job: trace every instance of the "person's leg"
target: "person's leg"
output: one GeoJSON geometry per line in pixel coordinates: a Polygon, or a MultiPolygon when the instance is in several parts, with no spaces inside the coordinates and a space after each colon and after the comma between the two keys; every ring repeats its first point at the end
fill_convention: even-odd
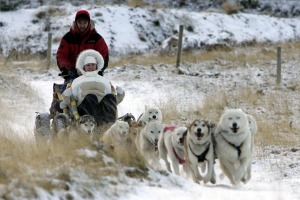
{"type": "Polygon", "coordinates": [[[92,94],[88,94],[77,108],[78,112],[79,115],[81,116],[86,115],[90,115],[94,117],[97,122],[97,109],[98,101],[96,95],[92,94]]]}
{"type": "Polygon", "coordinates": [[[113,123],[116,121],[117,117],[117,106],[116,99],[115,95],[111,94],[107,94],[98,105],[97,108],[97,117],[99,120],[99,124],[97,125],[100,125],[104,123],[113,123]]]}

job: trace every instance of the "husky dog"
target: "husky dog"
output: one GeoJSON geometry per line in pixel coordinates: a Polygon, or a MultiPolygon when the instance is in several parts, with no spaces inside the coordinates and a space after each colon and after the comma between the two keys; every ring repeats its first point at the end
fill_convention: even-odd
{"type": "MultiPolygon", "coordinates": [[[[57,134],[59,139],[61,139],[71,137],[77,135],[82,135],[89,136],[90,139],[92,139],[94,134],[95,129],[97,126],[97,124],[93,116],[88,115],[84,115],[79,118],[79,119],[74,125],[70,125],[66,127],[61,129],[57,134]]],[[[74,140],[76,138],[75,136],[74,140]]]]}
{"type": "Polygon", "coordinates": [[[93,116],[89,115],[84,115],[80,117],[76,124],[76,130],[83,134],[88,135],[93,135],[94,131],[97,126],[97,124],[93,116]]]}
{"type": "Polygon", "coordinates": [[[214,149],[213,140],[214,124],[208,121],[200,119],[196,119],[189,125],[188,130],[185,134],[184,145],[186,157],[187,162],[192,172],[194,182],[198,183],[203,180],[205,184],[206,183],[210,182],[214,184],[216,183],[216,177],[214,169],[214,160],[215,162],[214,149]],[[203,172],[205,172],[204,176],[202,176],[199,170],[200,166],[203,172]]]}
{"type": "Polygon", "coordinates": [[[220,119],[215,132],[216,147],[215,147],[222,171],[229,179],[233,185],[239,185],[241,181],[245,183],[248,182],[251,176],[251,168],[252,152],[251,148],[252,144],[252,136],[247,115],[240,109],[226,109],[220,119]]]}
{"type": "Polygon", "coordinates": [[[168,157],[169,158],[173,167],[174,172],[176,175],[180,175],[179,169],[179,165],[182,164],[183,166],[184,171],[187,172],[187,167],[185,158],[184,153],[184,135],[187,131],[187,127],[166,126],[165,126],[162,133],[159,138],[158,145],[159,157],[164,160],[168,171],[172,173],[171,168],[170,162],[168,161],[168,157]]]}
{"type": "Polygon", "coordinates": [[[35,123],[34,134],[36,142],[47,142],[47,143],[51,140],[53,135],[51,130],[50,127],[50,117],[49,113],[42,113],[36,112],[36,118],[35,123]]]}
{"type": "Polygon", "coordinates": [[[123,146],[127,144],[129,135],[129,125],[127,122],[118,120],[104,133],[103,138],[104,143],[108,145],[114,146],[121,145],[123,146]]]}
{"type": "Polygon", "coordinates": [[[159,161],[158,146],[157,148],[159,136],[162,133],[163,129],[163,123],[156,120],[152,121],[151,121],[148,123],[142,128],[138,132],[135,140],[137,148],[141,154],[149,163],[153,167],[158,167],[159,165],[159,161]]]}
{"type": "Polygon", "coordinates": [[[70,125],[70,120],[69,116],[63,113],[58,113],[58,115],[57,113],[53,119],[52,124],[52,129],[54,132],[55,135],[57,133],[60,132],[60,130],[65,129],[70,125]]]}
{"type": "Polygon", "coordinates": [[[71,123],[69,116],[64,113],[59,113],[55,115],[55,118],[54,116],[51,126],[52,124],[53,137],[54,135],[53,139],[58,138],[60,140],[65,140],[68,136],[71,123]]]}
{"type": "Polygon", "coordinates": [[[138,117],[138,122],[143,124],[144,125],[149,122],[153,120],[156,120],[161,122],[162,120],[162,115],[161,110],[157,107],[151,107],[146,109],[145,113],[141,114],[139,118],[138,117]]]}

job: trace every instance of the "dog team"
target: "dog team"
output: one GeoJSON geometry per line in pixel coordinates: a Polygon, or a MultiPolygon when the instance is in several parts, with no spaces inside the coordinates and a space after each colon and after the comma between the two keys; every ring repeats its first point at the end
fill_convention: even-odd
{"type": "Polygon", "coordinates": [[[187,126],[170,126],[162,124],[162,115],[158,108],[149,108],[140,118],[142,126],[138,132],[136,139],[136,144],[141,154],[146,157],[149,165],[155,168],[160,167],[159,159],[163,160],[168,171],[177,175],[184,175],[193,179],[197,183],[209,183],[216,184],[215,164],[218,159],[219,165],[223,174],[227,176],[232,185],[238,186],[242,183],[247,183],[251,177],[251,168],[254,140],[254,136],[257,131],[257,126],[256,121],[253,116],[247,114],[240,109],[225,109],[218,123],[217,124],[203,119],[195,119],[187,126]]]}
{"type": "MultiPolygon", "coordinates": [[[[152,168],[158,170],[164,169],[163,164],[169,172],[174,174],[192,178],[195,183],[210,183],[215,184],[217,180],[215,170],[216,161],[218,160],[222,174],[228,178],[232,185],[237,186],[243,183],[247,183],[251,177],[251,169],[254,139],[257,129],[256,121],[253,116],[247,114],[240,109],[225,109],[217,124],[207,120],[201,119],[194,119],[191,123],[186,126],[176,126],[163,124],[163,119],[161,110],[156,107],[149,107],[136,121],[133,115],[127,114],[121,117],[105,132],[101,135],[101,141],[107,146],[112,147],[124,147],[125,150],[129,145],[134,146],[137,151],[144,159],[147,165],[152,168]]],[[[92,139],[96,122],[91,116],[82,116],[76,126],[76,132],[86,135],[92,139]]],[[[67,127],[63,127],[58,133],[58,135],[65,135],[71,132],[67,127]]],[[[134,151],[133,147],[129,150],[134,151]]]]}

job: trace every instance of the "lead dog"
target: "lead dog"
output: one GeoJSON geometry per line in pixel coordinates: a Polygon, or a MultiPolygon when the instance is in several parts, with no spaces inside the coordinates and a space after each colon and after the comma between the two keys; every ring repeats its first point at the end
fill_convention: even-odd
{"type": "Polygon", "coordinates": [[[176,175],[180,175],[179,167],[182,163],[184,171],[187,172],[187,167],[184,152],[184,135],[187,131],[186,127],[167,126],[165,127],[164,127],[163,131],[159,138],[158,145],[159,157],[164,160],[165,163],[168,171],[172,173],[170,162],[169,163],[168,158],[170,159],[174,172],[176,175]]]}
{"type": "Polygon", "coordinates": [[[159,167],[159,162],[158,143],[159,135],[162,133],[163,129],[163,125],[161,122],[154,120],[155,121],[151,121],[138,131],[135,142],[138,150],[140,153],[150,165],[151,166],[155,168],[159,167]]]}
{"type": "Polygon", "coordinates": [[[205,184],[206,183],[210,182],[214,184],[216,183],[216,177],[214,169],[214,160],[215,162],[214,151],[213,140],[212,140],[214,128],[214,124],[207,121],[199,119],[195,119],[188,128],[188,130],[185,134],[184,145],[187,162],[192,172],[194,182],[198,183],[203,180],[205,184]],[[203,177],[199,171],[199,167],[201,167],[202,171],[205,171],[205,175],[203,177]]]}
{"type": "Polygon", "coordinates": [[[226,109],[221,117],[215,132],[216,147],[215,147],[222,171],[229,179],[233,185],[239,185],[241,181],[245,183],[248,182],[251,176],[251,168],[252,152],[251,148],[252,144],[252,136],[247,115],[240,109],[226,109]]]}

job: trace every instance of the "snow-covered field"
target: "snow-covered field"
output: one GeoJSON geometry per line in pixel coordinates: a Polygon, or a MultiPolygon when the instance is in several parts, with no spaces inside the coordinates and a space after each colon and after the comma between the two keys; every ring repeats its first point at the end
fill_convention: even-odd
{"type": "MultiPolygon", "coordinates": [[[[174,65],[161,62],[149,66],[139,65],[128,65],[111,67],[107,69],[105,76],[112,80],[112,84],[121,86],[126,91],[126,97],[118,107],[120,115],[130,112],[136,117],[143,112],[145,105],[157,105],[165,112],[181,113],[179,116],[168,117],[168,123],[188,124],[189,120],[198,117],[209,118],[217,122],[221,114],[220,106],[240,107],[257,118],[259,128],[255,140],[252,179],[245,185],[234,187],[225,179],[218,178],[215,185],[196,184],[191,180],[162,171],[148,170],[123,166],[114,161],[97,148],[89,146],[67,154],[63,146],[42,147],[30,150],[33,144],[27,141],[33,138],[35,111],[45,112],[49,109],[52,96],[52,83],[62,83],[55,65],[48,71],[32,68],[29,63],[10,62],[2,68],[0,77],[2,98],[0,102],[1,114],[1,132],[6,134],[11,126],[22,137],[18,143],[0,142],[0,197],[5,199],[170,199],[246,199],[295,200],[300,199],[300,150],[299,121],[300,117],[299,78],[300,73],[297,43],[283,47],[282,80],[281,85],[276,85],[276,49],[272,46],[267,45],[256,48],[237,48],[226,54],[220,53],[214,59],[197,63],[182,62],[181,69],[184,73],[179,75],[174,65]],[[260,59],[265,54],[271,54],[270,59],[253,62],[245,58],[250,57],[260,59]],[[275,136],[287,141],[292,140],[295,145],[290,146],[273,139],[275,136]],[[216,107],[207,108],[208,102],[216,103],[216,107]],[[28,85],[34,89],[38,97],[33,94],[28,85]],[[237,61],[243,56],[246,62],[237,61]],[[263,141],[268,137],[271,141],[263,141]],[[277,130],[273,134],[270,130],[277,130]]],[[[186,33],[185,46],[193,41],[198,45],[202,41],[216,43],[224,41],[230,36],[230,41],[243,42],[250,40],[274,42],[299,39],[299,19],[279,19],[266,16],[246,15],[241,14],[233,16],[210,13],[192,13],[188,15],[182,11],[171,10],[169,17],[167,11],[156,12],[162,17],[161,27],[156,29],[149,28],[140,20],[152,18],[147,10],[116,7],[103,7],[101,11],[103,20],[97,19],[99,23],[97,28],[105,37],[111,47],[120,52],[127,48],[141,50],[150,48],[166,29],[161,29],[168,24],[171,33],[180,22],[175,20],[175,15],[186,16],[196,28],[194,33],[186,33]],[[153,31],[154,36],[145,42],[140,42],[136,29],[132,27],[130,21],[141,25],[145,31],[153,31]],[[122,37],[125,33],[129,35],[126,40],[122,37]],[[146,17],[133,18],[142,15],[146,17]]],[[[19,23],[7,23],[16,25],[15,30],[23,30],[22,35],[37,29],[26,23],[38,10],[32,9],[6,13],[0,13],[1,18],[25,20],[19,23]]],[[[52,19],[65,29],[57,32],[55,37],[62,36],[78,8],[71,6],[68,10],[69,16],[52,19]]],[[[22,31],[14,31],[0,27],[1,37],[7,39],[22,31]]],[[[99,9],[89,7],[94,18],[99,9]]],[[[29,39],[28,44],[31,48],[38,43],[31,43],[37,39],[29,39]]],[[[0,45],[5,49],[12,44],[8,42],[0,45]]],[[[220,172],[218,162],[215,167],[219,176],[220,172]]],[[[41,45],[36,50],[45,46],[41,45]]],[[[58,47],[54,45],[53,50],[58,47]]]]}

